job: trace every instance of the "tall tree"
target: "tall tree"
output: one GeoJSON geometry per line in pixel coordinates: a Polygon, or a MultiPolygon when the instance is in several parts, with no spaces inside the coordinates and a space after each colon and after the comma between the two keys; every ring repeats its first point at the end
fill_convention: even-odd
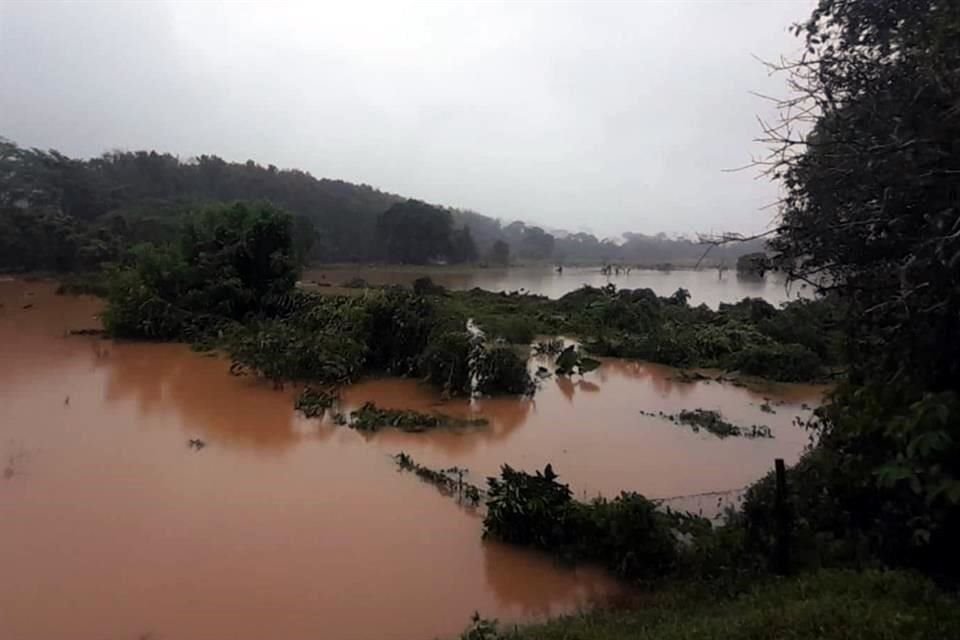
{"type": "Polygon", "coordinates": [[[452,232],[451,240],[450,261],[458,263],[475,263],[479,255],[469,226],[465,226],[452,232]]]}
{"type": "Polygon", "coordinates": [[[378,239],[385,258],[389,261],[404,264],[424,264],[449,256],[452,225],[452,215],[447,211],[416,200],[408,200],[392,206],[380,216],[377,225],[378,239]]]}
{"type": "Polygon", "coordinates": [[[789,272],[843,298],[850,309],[847,338],[851,374],[820,414],[821,466],[815,470],[816,498],[806,515],[816,519],[841,507],[844,515],[824,524],[823,530],[853,527],[849,536],[869,541],[887,562],[912,564],[957,577],[960,567],[954,548],[960,529],[960,317],[960,2],[943,0],[820,0],[810,20],[796,29],[805,38],[806,52],[801,59],[784,66],[795,95],[781,103],[785,118],[766,130],[773,149],[769,170],[786,188],[779,235],[770,243],[789,272]]]}
{"type": "Polygon", "coordinates": [[[505,266],[509,265],[510,261],[510,245],[502,240],[498,240],[493,244],[488,257],[489,262],[494,265],[505,266]]]}

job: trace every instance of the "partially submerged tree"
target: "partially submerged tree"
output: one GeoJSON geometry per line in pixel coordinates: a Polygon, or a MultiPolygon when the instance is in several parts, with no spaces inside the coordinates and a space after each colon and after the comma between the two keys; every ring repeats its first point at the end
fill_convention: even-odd
{"type": "Polygon", "coordinates": [[[762,278],[770,267],[769,261],[765,253],[759,252],[742,255],[738,258],[736,264],[737,272],[740,274],[756,276],[762,278]]]}

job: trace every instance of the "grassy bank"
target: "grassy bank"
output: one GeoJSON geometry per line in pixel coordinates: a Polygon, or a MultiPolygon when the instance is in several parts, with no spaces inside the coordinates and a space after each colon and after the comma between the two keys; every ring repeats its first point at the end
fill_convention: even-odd
{"type": "Polygon", "coordinates": [[[789,579],[774,579],[755,585],[749,592],[732,599],[720,597],[702,585],[671,588],[645,596],[625,608],[595,610],[518,628],[498,628],[486,621],[478,621],[461,636],[462,640],[735,640],[944,640],[960,638],[960,603],[953,597],[940,592],[928,581],[910,574],[895,572],[875,572],[821,571],[789,579]]]}

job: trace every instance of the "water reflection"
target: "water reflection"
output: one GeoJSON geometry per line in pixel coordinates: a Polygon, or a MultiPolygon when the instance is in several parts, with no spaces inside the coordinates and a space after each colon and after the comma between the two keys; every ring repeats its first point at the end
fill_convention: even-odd
{"type": "Polygon", "coordinates": [[[611,275],[602,274],[599,267],[568,267],[560,274],[550,267],[475,268],[459,267],[412,268],[351,266],[309,269],[303,276],[304,286],[312,286],[315,282],[338,285],[356,278],[361,278],[373,284],[408,285],[418,277],[427,276],[447,288],[458,290],[469,290],[476,287],[493,291],[521,291],[558,298],[585,285],[600,287],[612,284],[619,288],[649,288],[662,296],[669,296],[679,288],[686,288],[691,294],[691,304],[696,305],[703,303],[715,309],[721,302],[735,302],[745,297],[761,297],[774,304],[801,297],[810,297],[810,292],[803,288],[786,288],[784,278],[777,274],[767,274],[765,278],[754,278],[726,271],[720,279],[714,270],[695,271],[687,269],[670,271],[640,270],[611,275]]]}
{"type": "Polygon", "coordinates": [[[480,541],[481,522],[409,474],[398,474],[389,456],[403,449],[428,467],[467,466],[470,480],[480,485],[504,463],[531,470],[551,463],[579,497],[633,490],[660,497],[740,486],[764,473],[775,457],[796,458],[805,444],[805,435],[789,423],[824,390],[812,387],[738,388],[717,383],[677,381],[674,369],[611,359],[589,375],[546,380],[534,399],[501,398],[443,401],[434,390],[411,380],[369,379],[344,390],[346,409],[372,400],[383,406],[489,417],[489,428],[414,434],[385,430],[369,436],[294,414],[292,389],[277,391],[252,379],[231,377],[225,360],[200,356],[181,345],[118,343],[87,337],[64,337],[65,328],[89,326],[98,304],[90,299],[54,297],[52,285],[0,285],[0,443],[13,479],[0,482],[0,566],[17,580],[0,581],[0,637],[17,640],[41,637],[134,637],[152,630],[157,637],[257,639],[265,637],[430,638],[455,635],[473,611],[510,620],[565,611],[618,591],[618,587],[600,571],[569,571],[534,553],[480,541]],[[717,440],[639,413],[697,407],[718,408],[737,423],[768,422],[777,438],[769,441],[717,440]],[[200,452],[188,449],[185,441],[198,436],[210,444],[200,452]],[[778,413],[765,415],[758,407],[768,397],[778,413]]]}
{"type": "MultiPolygon", "coordinates": [[[[142,416],[171,409],[178,413],[185,434],[223,445],[254,449],[267,453],[280,453],[298,444],[305,436],[296,429],[292,393],[275,392],[270,386],[251,378],[240,378],[229,375],[226,361],[192,353],[184,345],[138,344],[120,344],[113,348],[109,358],[102,358],[97,362],[106,371],[105,400],[109,403],[133,401],[142,416]]],[[[323,436],[325,432],[317,431],[317,437],[323,436]]]]}
{"type": "Polygon", "coordinates": [[[557,561],[533,551],[519,558],[509,547],[496,542],[483,541],[484,572],[487,585],[492,589],[498,602],[518,610],[526,617],[544,617],[557,613],[556,603],[573,600],[584,603],[596,602],[611,594],[607,582],[599,568],[583,568],[576,570],[577,580],[560,582],[549,579],[557,567],[557,561]],[[524,571],[516,571],[518,562],[526,566],[524,571]]]}

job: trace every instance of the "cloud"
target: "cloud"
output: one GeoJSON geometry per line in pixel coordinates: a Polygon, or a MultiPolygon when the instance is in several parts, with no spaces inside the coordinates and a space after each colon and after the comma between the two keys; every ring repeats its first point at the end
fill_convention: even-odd
{"type": "Polygon", "coordinates": [[[789,2],[385,3],[3,3],[0,15],[0,134],[19,142],[87,156],[112,148],[155,148],[187,156],[206,153],[297,168],[509,219],[521,218],[553,227],[589,227],[605,235],[627,231],[758,230],[772,215],[758,209],[776,198],[776,188],[749,173],[723,173],[762,151],[750,141],[758,132],[755,116],[770,116],[769,106],[748,92],[784,93],[782,78],[770,78],[752,55],[771,59],[797,48],[786,27],[810,14],[811,0],[789,2]]]}

